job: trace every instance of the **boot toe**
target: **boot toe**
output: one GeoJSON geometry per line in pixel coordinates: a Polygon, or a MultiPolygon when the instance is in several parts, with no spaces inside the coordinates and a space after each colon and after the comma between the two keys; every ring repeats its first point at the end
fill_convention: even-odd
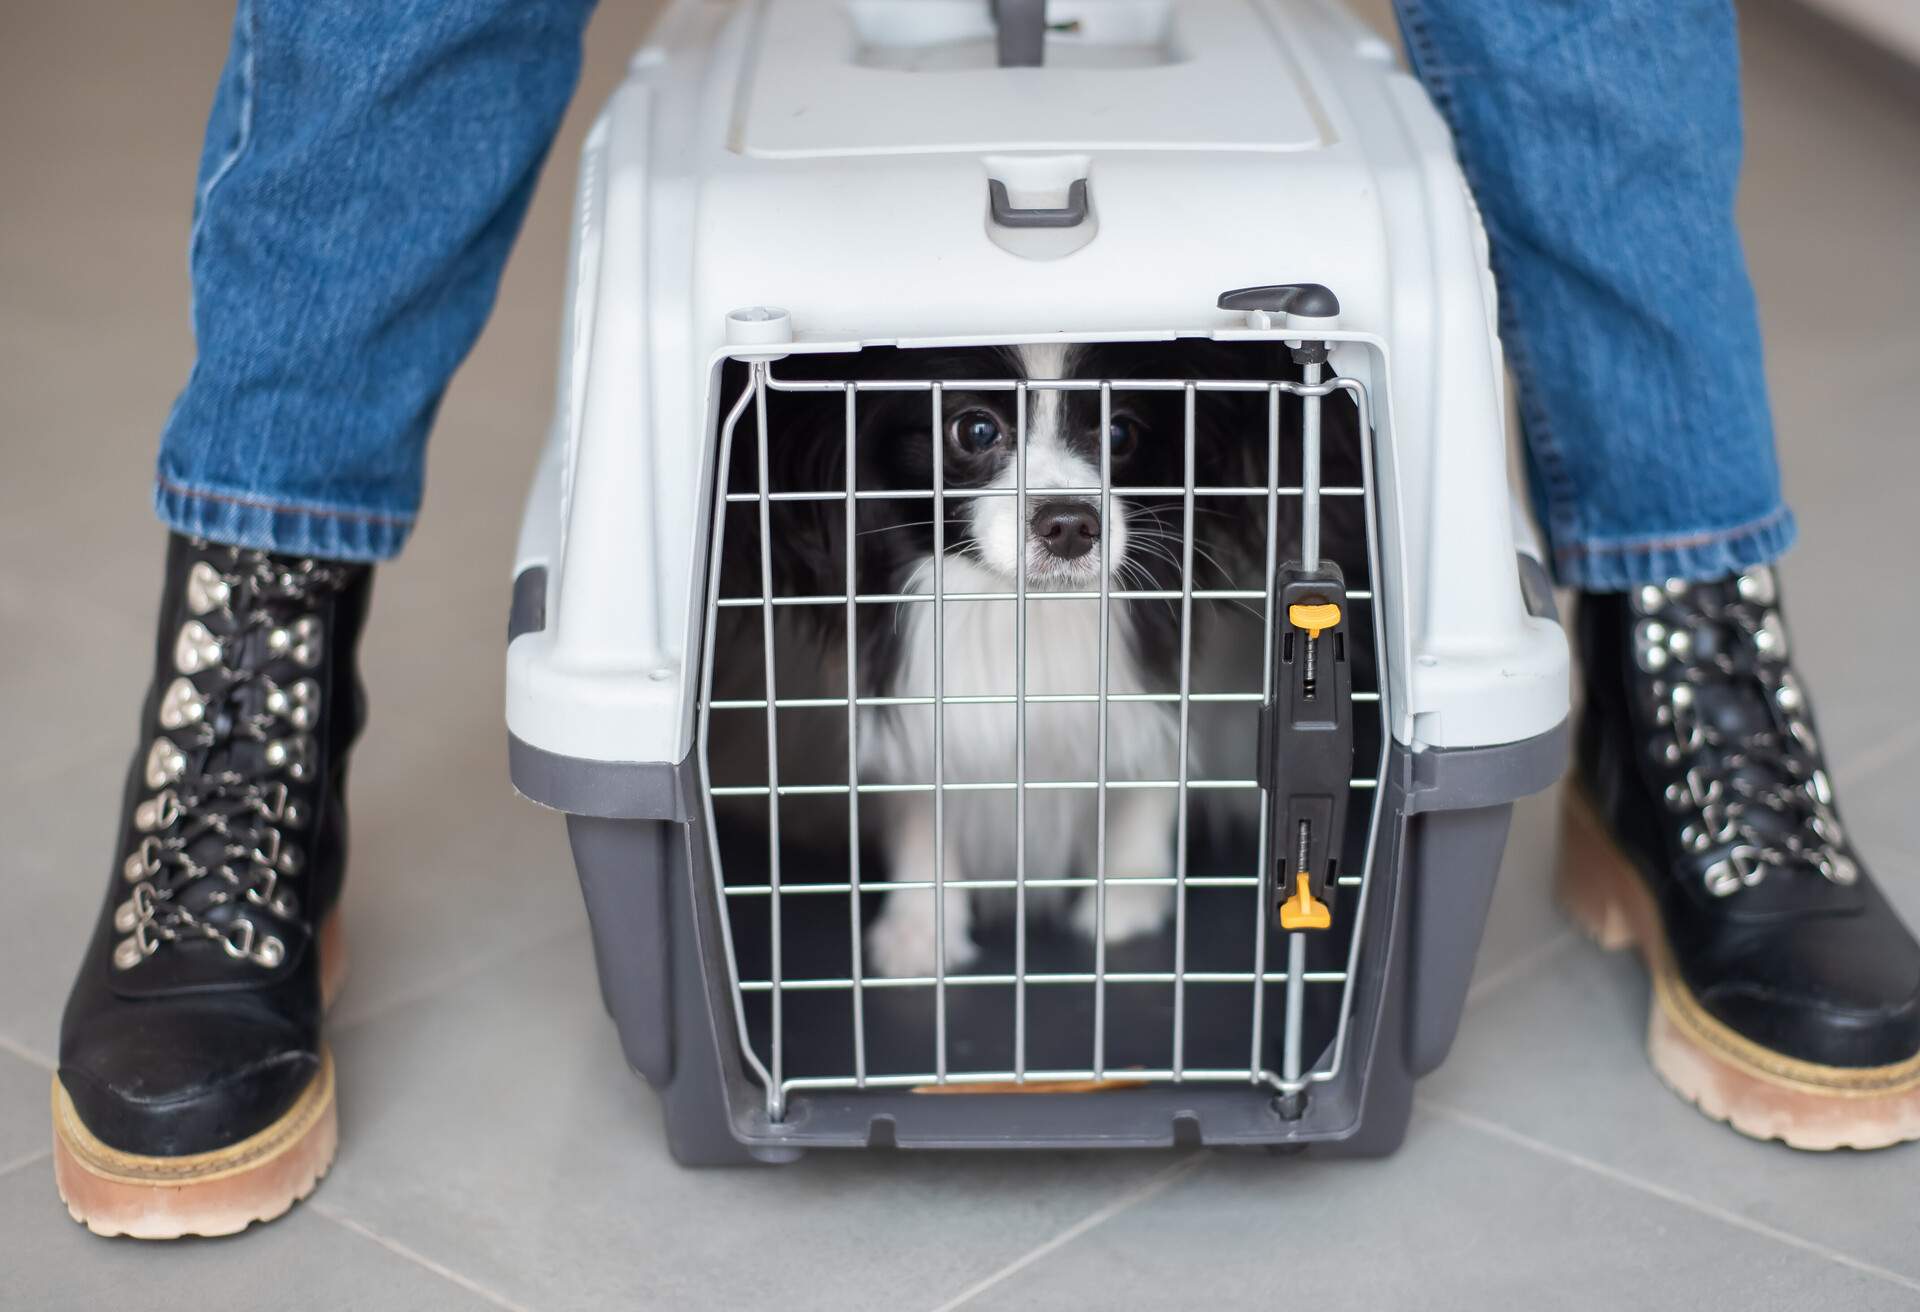
{"type": "Polygon", "coordinates": [[[320,1055],[291,1028],[209,1008],[176,1005],[68,1037],[58,1076],[82,1123],[102,1142],[121,1151],[145,1156],[180,1157],[229,1147],[268,1127],[288,1111],[320,1070],[320,1055]]]}
{"type": "Polygon", "coordinates": [[[1694,990],[1703,1006],[1726,1025],[1765,1048],[1799,1060],[1840,1068],[1866,1068],[1899,1064],[1920,1055],[1920,947],[1891,912],[1801,921],[1791,933],[1768,936],[1711,982],[1694,990]]]}

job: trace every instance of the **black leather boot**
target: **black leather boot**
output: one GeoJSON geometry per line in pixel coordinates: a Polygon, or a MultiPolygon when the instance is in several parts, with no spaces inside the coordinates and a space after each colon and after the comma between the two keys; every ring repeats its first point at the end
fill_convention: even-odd
{"type": "Polygon", "coordinates": [[[321,1013],[341,964],[330,917],[339,896],[345,851],[344,779],[348,749],[365,714],[353,657],[370,594],[370,567],[290,558],[175,538],[169,544],[152,683],[124,796],[107,894],[64,1014],[53,1095],[56,1177],[71,1213],[98,1233],[154,1238],[230,1233],[280,1214],[311,1190],[332,1159],[336,1135],[331,1060],[320,1040],[321,1013]]]}
{"type": "Polygon", "coordinates": [[[1843,830],[1805,689],[1794,673],[1771,570],[1757,569],[1726,580],[1584,596],[1577,621],[1587,692],[1562,840],[1561,896],[1576,918],[1606,947],[1639,946],[1654,980],[1649,1052],[1658,1073],[1681,1095],[1742,1132],[1804,1148],[1872,1148],[1920,1137],[1920,946],[1876,887],[1843,830]]]}

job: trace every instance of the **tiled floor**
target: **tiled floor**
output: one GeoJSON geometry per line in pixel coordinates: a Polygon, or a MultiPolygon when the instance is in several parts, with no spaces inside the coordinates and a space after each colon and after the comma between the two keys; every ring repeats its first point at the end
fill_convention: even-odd
{"type": "MultiPolygon", "coordinates": [[[[1186,1308],[1286,1299],[1317,1307],[1920,1307],[1920,1149],[1814,1158],[1744,1141],[1699,1119],[1656,1084],[1639,1051],[1647,988],[1635,967],[1573,940],[1547,902],[1550,799],[1522,808],[1459,1048],[1424,1090],[1409,1144],[1396,1158],[1362,1165],[1216,1156],[828,1157],[773,1172],[687,1174],[665,1158],[654,1099],[625,1072],[595,995],[584,927],[558,821],[509,796],[500,723],[501,631],[512,526],[548,403],[570,170],[585,114],[574,115],[487,335],[445,405],[425,523],[406,560],[383,573],[367,659],[377,712],[354,781],[357,864],[346,907],[356,972],[336,1018],[346,1145],[328,1183],[287,1221],[235,1240],[150,1247],[91,1239],[58,1206],[46,1158],[46,1079],[73,955],[93,912],[146,643],[161,536],[144,507],[151,437],[189,358],[182,253],[198,127],[224,40],[227,0],[69,1],[9,9],[0,30],[0,392],[9,473],[0,482],[0,834],[0,1307],[29,1309],[239,1306],[353,1307],[1186,1308]]],[[[1786,568],[1800,638],[1856,832],[1898,902],[1920,918],[1920,721],[1911,671],[1920,642],[1916,597],[1920,298],[1920,88],[1758,4],[1747,6],[1751,135],[1745,214],[1765,314],[1788,477],[1807,537],[1786,568]]],[[[599,102],[645,23],[646,4],[609,4],[597,22],[582,106],[599,102]]]]}

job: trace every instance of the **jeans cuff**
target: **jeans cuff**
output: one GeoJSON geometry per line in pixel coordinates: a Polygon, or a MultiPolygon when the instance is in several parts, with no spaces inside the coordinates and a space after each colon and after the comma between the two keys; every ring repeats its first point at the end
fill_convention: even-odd
{"type": "Polygon", "coordinates": [[[1790,508],[1780,504],[1765,516],[1722,530],[1617,539],[1595,539],[1554,545],[1555,573],[1562,584],[1591,592],[1621,591],[1643,584],[1678,578],[1697,581],[1718,578],[1777,560],[1794,543],[1798,528],[1790,508]]]}
{"type": "Polygon", "coordinates": [[[254,495],[183,486],[164,477],[156,478],[154,504],[157,516],[175,532],[227,545],[268,550],[283,554],[341,561],[380,562],[396,556],[412,530],[413,517],[346,509],[291,505],[254,495]]]}

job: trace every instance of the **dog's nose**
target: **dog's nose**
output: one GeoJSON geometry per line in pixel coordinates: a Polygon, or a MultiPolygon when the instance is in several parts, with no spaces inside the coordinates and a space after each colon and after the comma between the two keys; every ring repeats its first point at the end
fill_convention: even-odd
{"type": "Polygon", "coordinates": [[[1063,560],[1073,560],[1085,555],[1098,544],[1100,533],[1100,519],[1094,507],[1083,502],[1045,502],[1036,508],[1032,518],[1032,531],[1049,553],[1063,560]]]}

